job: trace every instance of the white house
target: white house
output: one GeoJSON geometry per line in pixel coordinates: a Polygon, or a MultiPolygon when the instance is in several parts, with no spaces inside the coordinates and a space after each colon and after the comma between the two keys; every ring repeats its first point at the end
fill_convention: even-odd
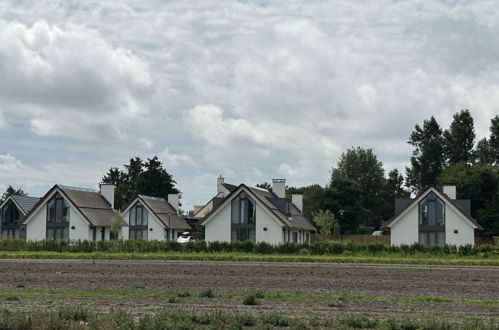
{"type": "Polygon", "coordinates": [[[293,195],[291,200],[285,198],[285,179],[273,179],[272,192],[261,188],[249,187],[244,184],[237,186],[224,184],[222,177],[218,179],[216,197],[210,201],[212,204],[209,211],[205,216],[201,224],[205,227],[205,240],[209,242],[220,241],[250,240],[254,242],[267,242],[273,244],[288,242],[294,242],[299,243],[310,242],[310,233],[316,230],[312,223],[302,215],[302,195],[293,195]]]}
{"type": "Polygon", "coordinates": [[[115,213],[113,209],[114,205],[114,185],[100,184],[100,191],[96,191],[89,189],[57,185],[51,188],[36,204],[27,215],[23,223],[26,227],[26,239],[32,241],[47,239],[76,240],[88,240],[97,241],[110,239],[110,227],[115,213]]]}
{"type": "Polygon", "coordinates": [[[13,195],[7,198],[0,206],[0,230],[1,238],[26,238],[25,226],[21,224],[24,218],[38,201],[41,198],[25,196],[13,195]]]}
{"type": "Polygon", "coordinates": [[[128,225],[122,228],[122,234],[124,239],[166,240],[172,239],[176,239],[179,234],[192,228],[178,215],[179,201],[179,194],[168,194],[168,202],[163,198],[139,195],[131,202],[125,208],[122,214],[123,218],[128,225]]]}
{"type": "Polygon", "coordinates": [[[474,245],[474,233],[475,229],[483,229],[477,221],[470,216],[470,204],[469,200],[456,200],[456,186],[448,185],[444,186],[443,193],[432,187],[428,188],[413,199],[400,200],[396,201],[396,214],[385,226],[390,228],[391,232],[391,245],[411,244],[418,242],[423,244],[442,245],[446,244],[455,245],[464,245],[469,244],[474,245]]]}

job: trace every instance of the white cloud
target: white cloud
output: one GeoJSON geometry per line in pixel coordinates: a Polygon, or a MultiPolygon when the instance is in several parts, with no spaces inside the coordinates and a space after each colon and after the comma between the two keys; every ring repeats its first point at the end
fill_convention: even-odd
{"type": "Polygon", "coordinates": [[[189,155],[185,154],[177,154],[173,153],[167,148],[166,148],[157,156],[164,162],[167,167],[176,167],[180,165],[195,165],[195,163],[191,157],[189,155]]]}
{"type": "Polygon", "coordinates": [[[139,138],[138,142],[140,146],[141,147],[145,149],[152,149],[154,145],[154,144],[150,139],[146,138],[142,137],[144,138],[139,138]]]}
{"type": "Polygon", "coordinates": [[[0,21],[0,77],[0,105],[9,110],[9,114],[22,113],[30,119],[32,131],[41,136],[59,136],[88,139],[104,136],[123,136],[122,126],[145,111],[140,102],[152,92],[152,79],[146,63],[133,54],[127,49],[110,45],[94,30],[70,24],[59,27],[41,20],[29,26],[16,22],[0,21]]]}

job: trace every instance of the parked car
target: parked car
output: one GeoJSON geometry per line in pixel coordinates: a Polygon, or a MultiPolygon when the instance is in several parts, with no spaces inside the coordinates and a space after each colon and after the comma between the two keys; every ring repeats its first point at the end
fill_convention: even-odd
{"type": "Polygon", "coordinates": [[[193,241],[192,234],[189,232],[184,232],[177,238],[177,242],[180,243],[186,243],[192,241],[193,241]]]}

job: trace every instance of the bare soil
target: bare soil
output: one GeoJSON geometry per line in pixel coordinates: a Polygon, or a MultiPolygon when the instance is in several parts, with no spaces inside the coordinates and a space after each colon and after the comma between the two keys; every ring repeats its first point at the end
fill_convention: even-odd
{"type": "Polygon", "coordinates": [[[13,260],[0,260],[0,290],[18,290],[41,289],[94,291],[107,290],[132,291],[136,290],[162,292],[171,290],[188,291],[193,295],[187,298],[177,298],[173,304],[165,298],[101,297],[64,296],[0,297],[0,308],[19,309],[52,309],[62,305],[86,305],[95,310],[105,312],[115,308],[128,309],[135,314],[150,313],[162,308],[167,308],[198,311],[212,309],[263,311],[280,310],[287,312],[291,316],[310,316],[325,317],[346,312],[368,314],[381,317],[412,317],[416,315],[435,314],[451,318],[474,315],[495,319],[499,318],[497,303],[470,303],[469,299],[486,300],[499,300],[499,268],[489,267],[380,265],[352,264],[274,263],[166,261],[13,260]],[[244,306],[241,300],[224,297],[198,298],[197,293],[210,287],[215,294],[238,293],[253,289],[284,293],[321,294],[333,295],[348,294],[392,298],[431,296],[453,299],[451,302],[428,302],[398,300],[376,301],[381,299],[340,301],[337,306],[329,307],[327,301],[318,298],[311,301],[269,301],[264,298],[255,306],[244,306]]]}

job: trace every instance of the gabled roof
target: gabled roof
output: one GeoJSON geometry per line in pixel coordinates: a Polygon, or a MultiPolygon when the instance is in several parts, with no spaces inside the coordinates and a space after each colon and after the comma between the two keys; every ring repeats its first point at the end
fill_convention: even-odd
{"type": "Polygon", "coordinates": [[[38,202],[40,198],[36,197],[25,196],[15,195],[10,195],[4,202],[0,207],[0,209],[4,207],[9,200],[10,200],[15,204],[17,208],[22,214],[24,216],[29,213],[29,212],[33,207],[38,202]]]}
{"type": "Polygon", "coordinates": [[[231,192],[236,189],[238,188],[238,186],[226,183],[221,184],[230,192],[231,192]]]}
{"type": "Polygon", "coordinates": [[[178,216],[177,212],[173,206],[164,198],[141,195],[138,195],[129,205],[125,210],[136,203],[136,201],[140,201],[154,214],[165,227],[169,228],[188,229],[192,229],[192,227],[182,218],[178,216]]]}
{"type": "Polygon", "coordinates": [[[462,208],[456,201],[449,198],[446,194],[442,193],[433,187],[429,187],[418,194],[415,198],[408,202],[383,226],[390,227],[394,224],[410,209],[416,204],[429,194],[430,192],[434,192],[439,198],[443,199],[446,203],[452,207],[467,220],[472,227],[483,230],[483,227],[462,208]]]}
{"type": "Polygon", "coordinates": [[[274,194],[265,189],[253,187],[249,187],[244,184],[240,184],[236,189],[232,190],[230,194],[225,197],[221,203],[212,209],[212,211],[206,215],[205,219],[201,225],[205,225],[218,210],[229,201],[238,193],[244,189],[252,195],[260,205],[267,209],[274,218],[283,225],[290,228],[302,229],[315,231],[316,229],[308,219],[302,215],[298,208],[287,199],[279,198],[274,194]],[[289,214],[285,214],[279,206],[276,200],[286,200],[289,204],[289,214]]]}
{"type": "Polygon", "coordinates": [[[62,185],[54,185],[33,207],[26,217],[25,224],[30,220],[31,215],[35,213],[38,208],[43,206],[48,199],[57,191],[70,202],[89,224],[93,226],[106,227],[110,226],[115,213],[111,206],[103,196],[99,192],[90,189],[66,186],[62,185]]]}

